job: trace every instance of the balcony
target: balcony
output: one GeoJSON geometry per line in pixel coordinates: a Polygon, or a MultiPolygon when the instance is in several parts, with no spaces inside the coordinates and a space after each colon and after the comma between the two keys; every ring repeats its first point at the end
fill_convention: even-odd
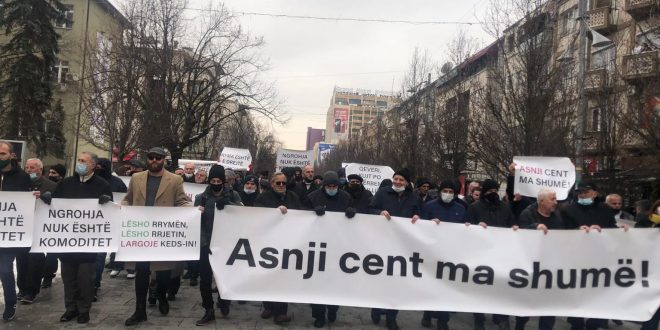
{"type": "Polygon", "coordinates": [[[610,13],[612,8],[608,5],[606,6],[590,10],[587,12],[589,28],[601,32],[605,33],[614,30],[615,26],[612,21],[610,13]]]}
{"type": "Polygon", "coordinates": [[[646,52],[643,52],[639,54],[633,54],[624,56],[623,61],[623,77],[625,80],[632,81],[638,80],[643,78],[655,76],[659,73],[658,62],[659,64],[658,58],[660,54],[660,51],[650,51],[646,52]]]}
{"type": "Polygon", "coordinates": [[[587,131],[583,133],[583,152],[586,154],[596,154],[600,149],[601,140],[602,136],[602,131],[587,131]]]}
{"type": "Polygon", "coordinates": [[[597,69],[588,71],[586,76],[584,89],[585,93],[590,94],[595,94],[604,91],[607,86],[607,71],[604,67],[600,69],[597,69]]]}
{"type": "Polygon", "coordinates": [[[624,6],[624,10],[630,15],[637,21],[645,20],[650,17],[651,12],[655,9],[657,10],[660,6],[660,0],[626,0],[624,6]]]}

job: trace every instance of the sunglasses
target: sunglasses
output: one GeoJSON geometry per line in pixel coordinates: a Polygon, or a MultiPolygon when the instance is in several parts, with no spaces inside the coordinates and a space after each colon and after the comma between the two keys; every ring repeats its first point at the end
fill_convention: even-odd
{"type": "Polygon", "coordinates": [[[163,159],[163,157],[161,156],[153,155],[149,155],[148,158],[150,160],[155,160],[159,161],[163,159]]]}
{"type": "Polygon", "coordinates": [[[273,183],[277,186],[282,186],[286,185],[286,182],[282,181],[278,181],[273,183]]]}

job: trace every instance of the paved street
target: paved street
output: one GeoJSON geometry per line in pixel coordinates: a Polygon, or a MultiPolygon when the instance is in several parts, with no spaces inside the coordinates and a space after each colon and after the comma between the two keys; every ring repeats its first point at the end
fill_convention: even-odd
{"type": "MultiPolygon", "coordinates": [[[[64,329],[87,328],[120,329],[125,328],[124,321],[134,310],[133,281],[126,279],[124,271],[114,280],[105,272],[98,302],[94,303],[91,313],[91,322],[87,325],[79,325],[74,321],[65,324],[59,322],[60,315],[64,312],[63,287],[59,273],[51,288],[44,289],[33,305],[18,305],[16,321],[0,324],[3,329],[64,329]]],[[[220,318],[205,328],[230,329],[313,329],[310,307],[305,304],[291,304],[289,309],[294,318],[290,325],[285,327],[276,326],[271,320],[263,320],[259,317],[261,304],[257,302],[252,302],[242,305],[233,302],[230,315],[226,318],[220,318]]],[[[195,321],[203,315],[198,287],[191,287],[185,279],[176,300],[170,304],[170,312],[168,316],[161,316],[156,307],[148,307],[148,320],[136,328],[147,329],[201,328],[195,326],[195,321]]],[[[368,309],[360,308],[343,308],[339,310],[337,322],[325,328],[330,329],[384,329],[384,318],[380,326],[372,325],[368,309]]],[[[399,314],[399,325],[404,329],[426,329],[420,326],[421,311],[404,311],[399,314]]],[[[454,314],[449,324],[452,329],[471,329],[472,319],[470,314],[454,314]]],[[[623,326],[617,326],[610,322],[610,330],[639,329],[638,325],[626,322],[623,326]]],[[[559,319],[554,329],[569,329],[564,319],[559,319]]],[[[536,329],[536,320],[532,319],[526,328],[536,329]]],[[[487,323],[487,329],[497,329],[493,323],[487,323]]],[[[216,308],[216,316],[221,315],[216,308]]]]}

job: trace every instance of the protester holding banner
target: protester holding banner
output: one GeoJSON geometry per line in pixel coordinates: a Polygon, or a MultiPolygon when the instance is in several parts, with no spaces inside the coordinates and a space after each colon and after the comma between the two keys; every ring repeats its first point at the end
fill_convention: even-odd
{"type": "Polygon", "coordinates": [[[296,169],[293,167],[284,167],[281,172],[286,176],[287,182],[286,189],[287,191],[295,193],[299,200],[301,204],[304,203],[304,196],[306,196],[305,189],[296,182],[295,177],[296,169]]]}
{"type": "MultiPolygon", "coordinates": [[[[491,179],[487,179],[481,184],[483,194],[482,198],[469,206],[467,210],[466,220],[472,224],[477,224],[485,228],[489,226],[496,227],[513,227],[517,224],[515,218],[508,204],[500,199],[498,192],[500,187],[497,181],[491,179]]],[[[494,321],[500,329],[510,329],[509,316],[496,314],[492,316],[494,321]]],[[[482,314],[474,313],[475,329],[484,329],[485,316],[482,314]]]]}
{"type": "Polygon", "coordinates": [[[258,189],[259,179],[252,175],[247,175],[244,180],[243,189],[239,191],[239,195],[242,202],[244,206],[254,206],[255,201],[259,194],[258,189]]]}
{"type": "MultiPolygon", "coordinates": [[[[17,285],[19,289],[19,297],[22,303],[27,304],[31,304],[40,292],[45,268],[46,258],[44,253],[30,253],[28,249],[21,249],[16,257],[17,279],[17,285]]],[[[36,197],[40,197],[41,193],[52,193],[55,189],[57,185],[56,183],[47,179],[43,175],[43,164],[41,160],[35,158],[26,160],[25,172],[31,177],[32,185],[31,189],[34,193],[36,197]]]]}
{"type": "MultiPolygon", "coordinates": [[[[271,189],[259,195],[256,200],[254,206],[259,207],[274,208],[278,208],[282,214],[286,214],[288,208],[295,209],[303,209],[302,205],[297,195],[293,192],[287,189],[288,180],[285,174],[281,172],[276,172],[270,180],[270,185],[271,189]]],[[[263,302],[264,310],[260,316],[265,319],[274,316],[274,322],[278,324],[290,322],[291,318],[287,313],[288,307],[288,303],[284,302],[263,302]]]]}
{"type": "Polygon", "coordinates": [[[66,173],[66,168],[61,164],[51,165],[48,174],[48,179],[56,183],[60,181],[65,177],[66,173]]]}
{"type": "MultiPolygon", "coordinates": [[[[166,153],[162,148],[154,147],[147,152],[148,166],[146,171],[134,174],[129,184],[128,191],[122,203],[123,205],[146,206],[179,207],[191,205],[188,200],[183,188],[183,179],[179,176],[169,172],[164,169],[166,153]]],[[[135,264],[136,276],[135,280],[136,310],[124,323],[128,326],[135,325],[146,320],[146,304],[150,273],[155,272],[157,283],[157,297],[160,313],[166,316],[169,312],[169,305],[166,294],[170,285],[170,271],[175,268],[175,262],[156,262],[142,261],[135,264]]]]}
{"type": "MultiPolygon", "coordinates": [[[[419,218],[420,212],[420,200],[414,193],[410,184],[411,180],[411,176],[410,172],[406,167],[395,172],[392,178],[392,185],[384,187],[378,190],[374,197],[370,206],[372,213],[382,215],[389,221],[392,216],[410,218],[414,221],[419,218]]],[[[371,311],[371,317],[374,324],[379,324],[382,313],[386,315],[386,325],[389,330],[394,330],[399,329],[396,319],[398,311],[390,309],[384,311],[381,309],[373,308],[371,311]]]]}
{"type": "Polygon", "coordinates": [[[426,203],[430,201],[435,197],[430,194],[429,194],[431,187],[432,189],[432,181],[426,178],[421,178],[417,180],[416,185],[415,193],[416,193],[420,200],[420,205],[423,205],[422,206],[426,203]]]}
{"type": "MultiPolygon", "coordinates": [[[[60,322],[67,322],[77,317],[77,323],[89,323],[89,313],[95,293],[96,263],[97,253],[60,253],[59,257],[61,264],[61,274],[64,288],[66,312],[60,318],[60,322]]],[[[97,165],[98,157],[90,152],[83,152],[78,156],[74,175],[64,179],[60,182],[52,195],[53,198],[77,199],[98,199],[100,205],[112,201],[112,191],[109,183],[94,172],[97,165]]]]}
{"type": "Polygon", "coordinates": [[[183,182],[191,183],[195,183],[195,165],[192,163],[188,163],[184,165],[183,176],[182,174],[183,182]]]}
{"type": "Polygon", "coordinates": [[[364,187],[363,183],[363,179],[360,175],[352,174],[348,176],[348,183],[345,188],[345,189],[351,196],[353,200],[353,207],[356,209],[357,213],[366,214],[370,214],[370,206],[373,196],[371,192],[364,187]]]}
{"type": "MultiPolygon", "coordinates": [[[[438,224],[443,221],[455,223],[465,223],[466,211],[465,206],[460,202],[456,195],[458,188],[456,183],[452,180],[443,180],[440,184],[438,188],[441,196],[427,202],[422,209],[422,219],[431,220],[438,224]]],[[[448,324],[450,317],[450,313],[446,311],[424,311],[421,323],[423,327],[432,327],[432,317],[438,318],[437,329],[442,330],[449,330],[448,324]]]]}
{"type": "MultiPolygon", "coordinates": [[[[51,287],[53,278],[55,278],[58,267],[58,260],[56,255],[49,252],[46,256],[42,284],[42,288],[47,288],[51,287]]],[[[57,183],[62,180],[66,173],[66,168],[61,164],[57,164],[51,166],[48,173],[48,179],[53,182],[57,183]]],[[[54,191],[54,187],[51,192],[54,191]]]]}
{"type": "MultiPolygon", "coordinates": [[[[16,160],[12,159],[13,148],[12,144],[5,141],[0,141],[0,191],[30,191],[31,185],[31,181],[29,175],[22,170],[16,160]]],[[[13,263],[17,250],[12,248],[0,248],[0,281],[2,282],[5,306],[3,314],[3,320],[8,321],[14,319],[15,315],[17,298],[16,293],[14,272],[13,271],[13,263]]]]}
{"type": "MultiPolygon", "coordinates": [[[[200,256],[199,260],[200,292],[202,299],[202,305],[206,312],[201,319],[196,322],[197,326],[205,325],[215,320],[214,303],[212,293],[212,284],[213,274],[209,260],[210,251],[209,247],[213,230],[213,226],[216,208],[220,210],[224,209],[224,205],[242,205],[241,200],[237,192],[224,186],[225,180],[225,170],[223,166],[219,165],[214,165],[209,169],[208,186],[204,192],[195,196],[194,205],[199,207],[202,211],[201,220],[200,256]]],[[[230,301],[219,298],[219,305],[223,317],[229,314],[230,301]]]]}

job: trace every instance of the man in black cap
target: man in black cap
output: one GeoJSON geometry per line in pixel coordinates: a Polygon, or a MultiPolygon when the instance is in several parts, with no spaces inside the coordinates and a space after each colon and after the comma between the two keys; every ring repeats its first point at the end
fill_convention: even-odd
{"type": "Polygon", "coordinates": [[[259,178],[253,175],[247,175],[244,179],[243,187],[239,192],[240,197],[242,202],[244,206],[254,206],[254,202],[259,194],[259,178]]]}
{"type": "Polygon", "coordinates": [[[60,164],[56,164],[51,166],[48,173],[48,179],[56,183],[60,181],[65,177],[66,173],[66,169],[64,165],[60,164]]]}
{"type": "MultiPolygon", "coordinates": [[[[208,185],[204,192],[195,196],[194,205],[200,208],[202,212],[201,221],[200,258],[198,263],[200,279],[200,292],[202,299],[202,305],[205,310],[204,316],[195,323],[198,326],[206,325],[215,319],[214,304],[212,293],[212,280],[213,274],[209,260],[210,250],[210,244],[214,221],[215,209],[222,210],[225,205],[242,205],[241,200],[238,193],[225,185],[226,176],[224,167],[220,165],[214,165],[209,169],[208,180],[208,185]]],[[[219,298],[219,307],[224,317],[229,314],[230,301],[219,298]]]]}
{"type": "MultiPolygon", "coordinates": [[[[324,174],[323,181],[323,187],[309,194],[305,202],[306,208],[313,210],[319,216],[323,216],[325,211],[338,212],[344,212],[347,218],[353,218],[357,212],[352,206],[353,201],[350,195],[339,188],[339,179],[337,173],[333,171],[329,171],[324,174]]],[[[326,322],[326,310],[327,312],[327,321],[332,322],[336,320],[339,306],[333,305],[311,304],[312,316],[315,320],[314,327],[319,328],[323,327],[326,322]]]]}
{"type": "Polygon", "coordinates": [[[420,204],[423,209],[423,205],[427,202],[433,199],[433,198],[429,193],[429,192],[432,187],[432,183],[429,179],[425,178],[421,178],[416,181],[418,182],[417,183],[416,194],[420,200],[420,204]]]}
{"type": "Polygon", "coordinates": [[[356,209],[357,213],[365,214],[369,214],[370,208],[369,206],[373,198],[373,194],[363,186],[363,179],[360,175],[356,174],[352,174],[347,176],[348,182],[346,187],[346,191],[350,194],[353,200],[353,207],[356,209]]]}

